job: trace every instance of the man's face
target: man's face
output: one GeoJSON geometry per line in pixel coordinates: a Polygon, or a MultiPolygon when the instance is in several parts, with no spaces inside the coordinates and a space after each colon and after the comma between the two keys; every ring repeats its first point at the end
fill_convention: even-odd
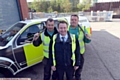
{"type": "Polygon", "coordinates": [[[63,36],[65,36],[67,33],[67,24],[65,23],[60,23],[58,29],[59,33],[63,36]]]}
{"type": "Polygon", "coordinates": [[[70,22],[72,27],[76,27],[78,25],[78,21],[79,21],[77,16],[71,16],[71,21],[70,22]]]}
{"type": "Polygon", "coordinates": [[[51,21],[48,21],[46,27],[48,31],[52,32],[54,29],[54,21],[50,22],[51,21]]]}

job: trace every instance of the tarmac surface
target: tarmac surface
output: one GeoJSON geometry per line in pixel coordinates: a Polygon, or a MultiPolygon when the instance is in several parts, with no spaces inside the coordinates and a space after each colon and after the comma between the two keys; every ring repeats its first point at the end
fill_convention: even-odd
{"type": "Polygon", "coordinates": [[[85,59],[84,70],[83,68],[82,76],[83,80],[120,80],[120,31],[119,33],[120,29],[120,22],[95,22],[91,23],[91,24],[93,31],[92,37],[92,41],[91,43],[86,45],[87,49],[86,47],[85,59]]]}
{"type": "MultiPolygon", "coordinates": [[[[116,22],[91,22],[91,26],[93,31],[92,36],[92,42],[88,44],[86,44],[86,51],[84,57],[85,55],[85,61],[82,73],[82,80],[120,80],[120,22],[118,21],[114,21],[116,22]]],[[[42,63],[41,63],[21,72],[14,77],[25,78],[31,78],[31,80],[43,80],[43,67],[42,63]]]]}

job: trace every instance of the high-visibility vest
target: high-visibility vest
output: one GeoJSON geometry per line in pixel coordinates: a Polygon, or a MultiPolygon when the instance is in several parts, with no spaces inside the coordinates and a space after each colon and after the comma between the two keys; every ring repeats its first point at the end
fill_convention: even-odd
{"type": "Polygon", "coordinates": [[[50,40],[49,36],[45,36],[43,31],[41,34],[41,39],[43,43],[43,51],[44,57],[49,58],[49,46],[50,40]]]}
{"type": "MultiPolygon", "coordinates": [[[[83,40],[84,36],[84,34],[80,28],[79,27],[79,32],[78,39],[80,47],[80,53],[83,54],[84,54],[85,50],[85,44],[83,40]]],[[[83,31],[84,30],[84,26],[82,26],[83,31]]],[[[70,25],[68,28],[69,31],[70,27],[70,25]]]]}
{"type": "MultiPolygon", "coordinates": [[[[70,34],[70,35],[72,42],[72,47],[71,45],[72,49],[72,55],[71,59],[73,60],[73,67],[75,64],[75,55],[76,43],[76,39],[74,34],[70,34]]],[[[55,52],[54,48],[55,44],[55,40],[57,36],[57,34],[53,36],[53,40],[52,49],[52,55],[53,61],[53,65],[56,66],[55,53],[53,52],[55,52]]]]}

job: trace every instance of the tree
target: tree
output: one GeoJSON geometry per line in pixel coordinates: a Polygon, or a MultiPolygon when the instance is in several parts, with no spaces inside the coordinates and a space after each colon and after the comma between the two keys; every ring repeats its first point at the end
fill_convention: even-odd
{"type": "Polygon", "coordinates": [[[49,3],[51,2],[47,1],[41,1],[40,9],[42,9],[39,11],[47,12],[48,8],[50,7],[49,3]]]}
{"type": "MultiPolygon", "coordinates": [[[[82,0],[84,1],[80,4],[75,5],[73,6],[71,2],[69,1],[71,0],[34,0],[31,5],[30,3],[29,6],[31,9],[35,9],[38,13],[38,11],[45,12],[50,12],[54,11],[63,12],[68,12],[73,11],[84,10],[89,9],[90,5],[90,1],[92,0],[82,0]]],[[[74,4],[78,1],[74,0],[74,4]]]]}
{"type": "Polygon", "coordinates": [[[57,0],[51,0],[50,3],[51,6],[54,11],[59,10],[58,7],[58,5],[57,0]]]}
{"type": "Polygon", "coordinates": [[[79,3],[78,5],[77,3],[77,9],[78,7],[79,11],[83,11],[81,10],[86,6],[84,5],[79,3]]]}
{"type": "MultiPolygon", "coordinates": [[[[64,0],[63,8],[64,12],[70,12],[72,10],[72,6],[69,0],[64,0]]],[[[61,4],[61,6],[62,6],[62,5],[61,4]]]]}
{"type": "Polygon", "coordinates": [[[35,0],[31,3],[30,8],[37,10],[35,11],[39,11],[40,0],[35,0]]]}
{"type": "Polygon", "coordinates": [[[50,12],[48,13],[53,12],[53,10],[51,6],[48,8],[48,12],[50,12]]]}
{"type": "Polygon", "coordinates": [[[91,5],[91,0],[83,0],[83,2],[82,3],[78,3],[77,6],[77,8],[81,11],[83,11],[89,9],[91,5]]]}
{"type": "Polygon", "coordinates": [[[89,4],[85,6],[82,10],[82,11],[87,10],[89,9],[91,5],[89,4]]]}

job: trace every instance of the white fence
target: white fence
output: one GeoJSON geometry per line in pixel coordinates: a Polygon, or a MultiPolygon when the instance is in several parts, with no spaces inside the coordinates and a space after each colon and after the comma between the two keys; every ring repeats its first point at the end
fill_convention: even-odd
{"type": "Polygon", "coordinates": [[[91,15],[85,15],[89,20],[90,21],[112,21],[113,11],[99,11],[95,12],[91,11],[90,14],[91,15]]]}
{"type": "Polygon", "coordinates": [[[113,11],[99,11],[95,12],[91,11],[92,12],[83,12],[69,13],[32,13],[30,16],[31,19],[35,18],[33,19],[42,18],[55,17],[61,17],[68,16],[72,14],[77,14],[81,16],[86,16],[87,17],[89,21],[112,21],[113,11]],[[31,16],[32,16],[32,17],[31,18],[31,16]]]}

